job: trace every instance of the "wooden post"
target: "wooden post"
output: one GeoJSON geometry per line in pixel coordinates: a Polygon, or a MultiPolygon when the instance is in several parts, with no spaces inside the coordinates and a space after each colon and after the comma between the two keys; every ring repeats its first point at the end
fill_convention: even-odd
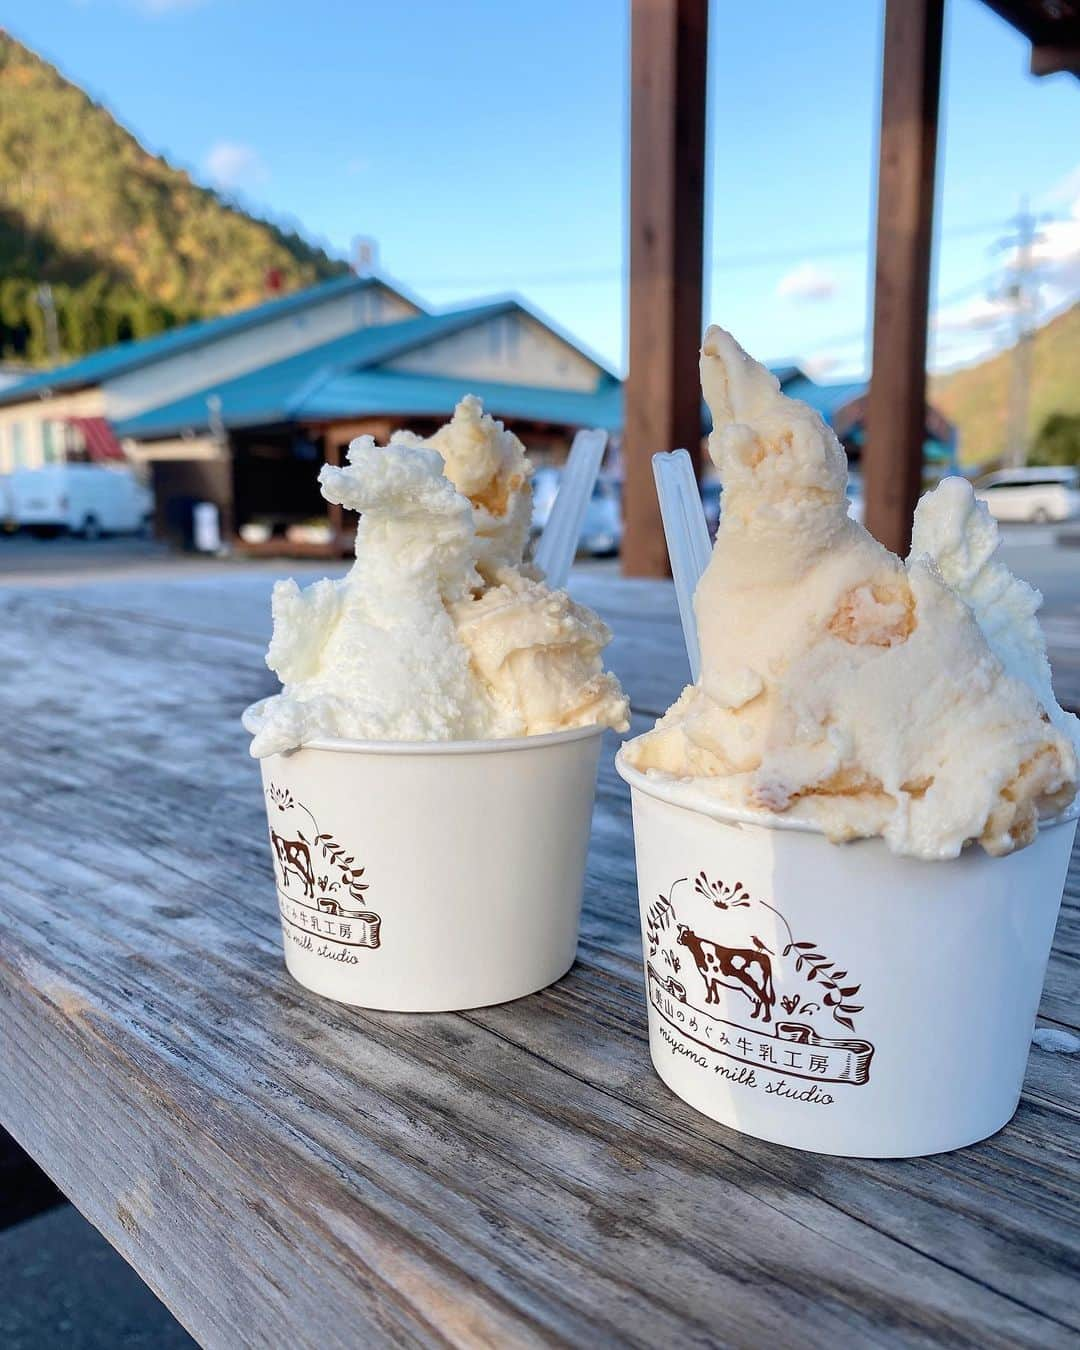
{"type": "Polygon", "coordinates": [[[623,572],[632,576],[668,576],[668,562],[651,469],[651,454],[684,446],[697,459],[701,440],[701,400],[697,369],[702,320],[705,122],[708,0],[631,0],[631,74],[629,372],[625,393],[623,452],[625,466],[623,572]]]}
{"type": "Polygon", "coordinates": [[[903,555],[909,547],[913,511],[921,488],[926,396],[926,361],[935,166],[944,0],[886,0],[879,159],[872,375],[868,403],[864,473],[867,527],[885,546],[903,555]]]}
{"type": "MultiPolygon", "coordinates": [[[[328,427],[325,433],[325,462],[339,468],[344,462],[344,453],[348,440],[343,441],[334,428],[328,427]]],[[[328,503],[327,508],[328,522],[333,533],[332,546],[336,553],[343,547],[344,527],[344,511],[339,503],[328,503]]]]}
{"type": "Polygon", "coordinates": [[[1030,63],[1031,75],[1039,77],[1067,71],[1080,78],[1080,43],[1074,43],[1070,46],[1032,45],[1030,63]]]}

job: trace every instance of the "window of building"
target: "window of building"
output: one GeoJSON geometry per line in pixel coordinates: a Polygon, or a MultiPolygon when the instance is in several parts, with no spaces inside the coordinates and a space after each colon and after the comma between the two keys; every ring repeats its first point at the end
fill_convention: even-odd
{"type": "Polygon", "coordinates": [[[10,441],[12,465],[13,470],[27,466],[26,431],[24,424],[20,422],[13,422],[10,427],[10,441]]]}
{"type": "Polygon", "coordinates": [[[64,458],[64,425],[58,422],[49,420],[44,422],[42,441],[43,463],[48,464],[61,463],[64,458]]]}

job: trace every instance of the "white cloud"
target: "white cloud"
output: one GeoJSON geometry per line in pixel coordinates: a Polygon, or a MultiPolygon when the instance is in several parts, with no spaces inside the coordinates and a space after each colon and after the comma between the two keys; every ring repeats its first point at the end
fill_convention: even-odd
{"type": "Polygon", "coordinates": [[[1080,164],[1078,164],[1053,186],[1042,199],[1043,204],[1049,207],[1060,207],[1064,205],[1075,210],[1077,204],[1080,200],[1080,164]]]}
{"type": "MultiPolygon", "coordinates": [[[[1032,249],[1032,258],[1038,280],[1047,288],[1050,304],[1066,299],[1080,291],[1080,196],[1072,205],[1072,213],[1068,219],[1042,222],[1038,228],[1038,238],[1032,249]]],[[[1015,256],[1010,259],[1011,268],[1019,264],[1015,256]]]]}
{"type": "Polygon", "coordinates": [[[931,318],[931,327],[937,333],[960,333],[983,332],[996,328],[1001,322],[1012,315],[1012,308],[1005,300],[978,297],[959,304],[945,307],[937,311],[931,318]]]}
{"type": "Polygon", "coordinates": [[[267,179],[268,173],[262,160],[255,148],[242,143],[223,140],[214,144],[205,156],[204,167],[207,174],[216,187],[228,191],[258,185],[267,179]]]}
{"type": "Polygon", "coordinates": [[[798,362],[802,369],[811,379],[820,380],[834,372],[844,363],[844,358],[837,352],[824,352],[803,358],[798,362]]]}
{"type": "Polygon", "coordinates": [[[205,0],[130,0],[134,8],[145,14],[155,17],[169,13],[196,8],[203,4],[205,0]]]}
{"type": "MultiPolygon", "coordinates": [[[[1036,222],[1036,241],[1031,249],[1036,280],[1043,290],[1043,300],[1046,306],[1053,307],[1080,295],[1080,165],[1077,165],[1042,196],[1036,222]]],[[[1006,267],[1015,270],[1021,261],[1015,249],[1006,259],[1006,267]]]]}
{"type": "Polygon", "coordinates": [[[782,278],[777,286],[777,295],[781,298],[801,302],[820,302],[830,298],[836,294],[838,287],[836,279],[831,273],[810,262],[805,262],[800,264],[782,278]]]}

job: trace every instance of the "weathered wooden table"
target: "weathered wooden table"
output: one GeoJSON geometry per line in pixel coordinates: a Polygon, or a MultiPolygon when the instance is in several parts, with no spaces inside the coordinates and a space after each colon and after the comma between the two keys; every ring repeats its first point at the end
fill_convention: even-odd
{"type": "MultiPolygon", "coordinates": [[[[579,963],[557,986],[524,1001],[462,1015],[406,1016],[354,1011],[307,994],[284,973],[258,779],[236,716],[272,683],[262,664],[268,578],[219,574],[160,586],[108,584],[80,590],[0,591],[3,733],[0,742],[0,1119],[206,1346],[543,1345],[1075,1345],[1080,1332],[1077,1057],[1034,1049],[1019,1115],[995,1138],[960,1153],[907,1163],[831,1160],[752,1141],[699,1117],[666,1090],[648,1064],[628,799],[607,758],[601,773],[579,963]]],[[[612,661],[634,696],[637,727],[667,703],[684,679],[684,656],[668,587],[585,578],[578,588],[618,626],[612,661]]],[[[1046,1024],[1075,1029],[1080,946],[1080,863],[1072,869],[1041,1012],[1046,1024]]],[[[1065,697],[1076,703],[1076,651],[1064,625],[1065,697]]]]}

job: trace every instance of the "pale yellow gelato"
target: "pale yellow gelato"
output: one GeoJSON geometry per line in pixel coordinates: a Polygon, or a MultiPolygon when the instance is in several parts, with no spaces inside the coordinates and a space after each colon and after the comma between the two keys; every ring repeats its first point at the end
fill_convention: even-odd
{"type": "Polygon", "coordinates": [[[529,481],[532,471],[522,442],[502,422],[484,414],[480,399],[468,394],[456,407],[451,420],[426,440],[405,429],[392,434],[390,444],[434,449],[443,459],[445,477],[472,503],[476,542],[476,562],[479,572],[489,579],[499,567],[520,567],[530,526],[532,499],[529,481]]]}
{"type": "Polygon", "coordinates": [[[836,840],[881,834],[895,852],[927,859],[953,858],[971,840],[997,855],[1031,842],[1041,813],[1063,808],[1076,794],[1078,723],[1053,700],[1043,638],[1034,618],[1040,597],[995,560],[996,526],[963,479],[947,480],[918,506],[912,553],[906,564],[883,547],[846,513],[846,455],[830,428],[806,405],[783,396],[773,375],[746,354],[728,333],[713,326],[706,335],[701,358],[702,387],[715,421],[709,449],[723,481],[723,510],[713,555],[695,598],[703,673],[650,732],[628,743],[623,752],[631,766],[686,781],[687,790],[757,811],[804,818],[836,840]]]}

